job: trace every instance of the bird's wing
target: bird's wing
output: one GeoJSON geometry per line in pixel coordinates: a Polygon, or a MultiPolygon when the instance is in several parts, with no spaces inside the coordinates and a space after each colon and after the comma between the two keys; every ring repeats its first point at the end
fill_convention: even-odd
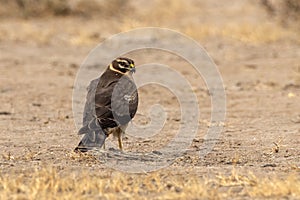
{"type": "Polygon", "coordinates": [[[88,92],[86,98],[86,102],[84,107],[83,118],[83,126],[84,126],[88,125],[90,121],[91,121],[95,118],[96,114],[95,109],[95,103],[94,98],[95,100],[95,95],[98,83],[100,79],[101,78],[97,78],[97,79],[92,80],[87,88],[88,92]]]}
{"type": "Polygon", "coordinates": [[[110,128],[118,126],[118,125],[117,121],[115,121],[112,110],[111,103],[112,94],[115,86],[117,84],[117,80],[115,81],[110,82],[107,84],[103,84],[99,83],[96,91],[94,99],[95,101],[95,109],[96,115],[100,125],[103,129],[108,128],[110,128]]]}
{"type": "Polygon", "coordinates": [[[115,127],[119,125],[123,125],[128,123],[134,116],[137,110],[138,102],[138,95],[136,86],[134,82],[130,78],[124,77],[124,78],[113,80],[114,81],[99,78],[92,81],[91,82],[88,88],[88,92],[84,111],[83,120],[83,125],[85,126],[89,124],[89,122],[96,118],[98,119],[100,125],[103,129],[115,127]]]}
{"type": "Polygon", "coordinates": [[[136,86],[132,79],[127,77],[124,77],[115,85],[113,93],[112,92],[111,104],[114,117],[118,122],[119,124],[124,125],[128,123],[134,116],[136,112],[138,105],[138,95],[136,86]]]}

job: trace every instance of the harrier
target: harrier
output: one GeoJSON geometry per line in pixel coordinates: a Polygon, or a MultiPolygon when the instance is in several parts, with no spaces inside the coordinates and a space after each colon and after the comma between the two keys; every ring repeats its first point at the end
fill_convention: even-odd
{"type": "Polygon", "coordinates": [[[101,148],[105,143],[105,139],[111,134],[118,138],[118,142],[120,150],[123,150],[122,137],[128,124],[135,115],[138,105],[138,92],[134,81],[132,75],[135,71],[134,61],[124,57],[113,60],[104,73],[98,78],[92,81],[89,86],[83,116],[83,127],[79,130],[78,134],[85,134],[75,149],[76,152],[85,152],[94,148],[101,148]]]}

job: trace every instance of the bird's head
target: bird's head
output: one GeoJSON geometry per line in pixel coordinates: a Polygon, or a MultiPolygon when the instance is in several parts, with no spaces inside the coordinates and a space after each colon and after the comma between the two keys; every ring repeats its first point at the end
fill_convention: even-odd
{"type": "Polygon", "coordinates": [[[135,72],[135,68],[134,61],[128,58],[123,57],[119,57],[121,58],[118,58],[112,61],[112,64],[110,65],[110,69],[121,73],[125,73],[129,72],[133,73],[135,72]]]}

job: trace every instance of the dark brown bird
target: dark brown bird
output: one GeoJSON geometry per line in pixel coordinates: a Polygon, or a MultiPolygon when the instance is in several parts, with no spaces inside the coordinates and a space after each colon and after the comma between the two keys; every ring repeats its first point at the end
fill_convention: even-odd
{"type": "Polygon", "coordinates": [[[83,116],[83,127],[79,130],[78,134],[85,134],[75,150],[76,151],[85,152],[94,148],[101,148],[105,143],[105,139],[111,134],[118,138],[119,148],[123,151],[122,139],[122,135],[125,134],[125,130],[128,124],[135,115],[138,105],[138,93],[132,75],[135,71],[134,61],[128,58],[117,58],[111,63],[103,74],[98,78],[92,81],[91,82],[88,88],[88,92],[83,116]]]}

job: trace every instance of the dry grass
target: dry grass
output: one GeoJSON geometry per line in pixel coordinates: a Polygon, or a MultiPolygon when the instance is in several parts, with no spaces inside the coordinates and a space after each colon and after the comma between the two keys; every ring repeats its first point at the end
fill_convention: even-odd
{"type": "Polygon", "coordinates": [[[264,198],[275,198],[277,199],[289,196],[292,197],[300,197],[300,181],[299,176],[290,176],[284,179],[280,179],[275,177],[267,178],[259,178],[252,174],[242,175],[233,170],[230,175],[220,175],[215,178],[198,178],[194,175],[177,174],[157,172],[146,174],[129,174],[118,172],[96,172],[68,173],[51,168],[44,168],[27,173],[0,174],[0,199],[7,199],[90,199],[100,198],[109,199],[122,199],[126,198],[143,199],[149,198],[160,199],[189,199],[198,198],[215,199],[239,197],[264,198]]]}
{"type": "MultiPolygon", "coordinates": [[[[30,0],[22,0],[24,5],[19,13],[28,13],[30,20],[22,18],[8,18],[7,16],[1,20],[0,27],[0,41],[13,41],[30,43],[43,45],[58,44],[64,44],[80,46],[85,45],[95,45],[113,34],[135,28],[150,26],[165,27],[177,30],[201,41],[208,38],[229,39],[252,44],[260,44],[281,41],[293,41],[300,42],[299,34],[295,32],[264,20],[252,22],[237,19],[223,22],[209,21],[199,21],[198,19],[204,19],[208,16],[213,16],[216,11],[212,10],[205,11],[200,1],[195,5],[185,1],[154,1],[144,7],[137,8],[131,6],[130,2],[117,0],[107,2],[94,0],[84,1],[52,1],[44,0],[37,4],[30,4],[30,0]],[[76,18],[67,17],[53,18],[34,18],[31,16],[49,15],[49,13],[55,16],[56,10],[67,7],[72,16],[76,15],[76,18]],[[44,8],[48,12],[42,12],[44,8]],[[33,6],[39,6],[39,9],[33,6]],[[35,10],[35,12],[29,10],[31,9],[35,10]],[[100,17],[101,23],[98,22],[100,17]]],[[[9,5],[16,1],[12,1],[6,5],[4,11],[8,11],[18,5],[9,5]]],[[[236,14],[240,15],[247,11],[242,7],[236,14]]]]}
{"type": "MultiPolygon", "coordinates": [[[[124,21],[122,25],[116,21],[110,24],[104,24],[96,26],[97,22],[92,20],[85,22],[78,21],[79,27],[85,27],[77,29],[79,28],[70,24],[72,23],[68,18],[57,22],[53,21],[48,22],[48,26],[40,22],[34,21],[19,21],[9,22],[7,21],[0,24],[0,41],[5,40],[30,43],[45,45],[61,43],[64,44],[80,46],[89,45],[95,45],[100,42],[111,34],[129,30],[135,28],[142,27],[143,22],[129,19],[124,21]],[[17,26],[18,28],[18,32],[14,31],[17,26]]],[[[274,42],[282,40],[293,40],[300,43],[300,40],[295,33],[289,31],[266,23],[258,26],[253,24],[246,24],[242,25],[238,24],[230,24],[219,26],[209,24],[205,24],[198,26],[195,24],[186,25],[177,27],[177,30],[182,32],[197,40],[203,40],[209,38],[227,38],[246,43],[253,44],[260,44],[274,42]]],[[[146,26],[151,24],[145,24],[146,26]]]]}
{"type": "Polygon", "coordinates": [[[280,21],[280,22],[284,27],[289,26],[294,29],[299,30],[300,26],[300,1],[298,0],[276,0],[278,1],[270,0],[260,0],[263,6],[272,18],[275,18],[280,21]]]}
{"type": "Polygon", "coordinates": [[[102,17],[108,15],[120,16],[124,14],[130,7],[127,0],[112,0],[108,1],[90,0],[33,0],[0,0],[1,7],[0,8],[0,17],[5,18],[23,18],[28,19],[53,16],[79,16],[87,18],[90,18],[94,16],[100,16],[102,17]]]}
{"type": "MultiPolygon", "coordinates": [[[[284,178],[275,176],[261,177],[252,173],[243,174],[234,170],[229,174],[221,174],[215,177],[203,177],[203,174],[187,173],[181,171],[173,172],[164,170],[146,174],[129,174],[108,170],[91,171],[94,165],[101,165],[98,159],[88,154],[69,154],[59,160],[61,165],[62,160],[67,162],[68,166],[63,169],[47,167],[40,167],[34,170],[14,171],[9,169],[10,164],[15,164],[15,169],[25,163],[33,164],[39,158],[40,152],[29,152],[21,156],[16,156],[9,153],[2,156],[4,161],[0,163],[3,170],[0,174],[0,199],[115,199],[133,198],[138,199],[192,199],[253,198],[267,198],[278,199],[291,197],[296,199],[300,197],[300,187],[299,166],[292,166],[292,170],[296,173],[284,178]],[[78,164],[83,164],[84,170],[71,170],[78,164]]],[[[8,4],[0,7],[2,17],[0,25],[0,41],[5,41],[36,44],[41,45],[65,44],[79,46],[94,45],[115,33],[145,26],[155,26],[172,28],[187,34],[198,40],[203,40],[209,38],[216,38],[218,42],[228,38],[248,44],[260,44],[281,41],[300,41],[298,34],[263,20],[252,23],[246,23],[242,21],[225,22],[217,24],[212,21],[196,21],[209,15],[202,9],[202,5],[194,6],[183,1],[154,1],[153,5],[144,7],[141,11],[131,9],[129,4],[121,0],[116,0],[109,4],[105,3],[94,4],[92,0],[80,0],[75,4],[69,3],[74,1],[51,1],[43,0],[41,4],[32,7],[29,0],[14,1],[0,0],[1,5],[8,4]],[[114,13],[116,9],[129,12],[114,13]],[[100,23],[96,16],[101,17],[100,23]],[[21,2],[20,6],[16,2],[21,2]]],[[[233,164],[239,162],[239,154],[232,159],[233,164]]],[[[299,83],[299,68],[294,79],[299,83]]]]}
{"type": "Polygon", "coordinates": [[[251,24],[227,24],[222,27],[218,26],[206,25],[205,24],[200,27],[193,25],[186,28],[185,33],[190,36],[197,39],[204,39],[208,37],[228,38],[246,43],[257,44],[267,43],[274,42],[281,40],[292,34],[285,30],[267,23],[258,25],[251,24]]]}

